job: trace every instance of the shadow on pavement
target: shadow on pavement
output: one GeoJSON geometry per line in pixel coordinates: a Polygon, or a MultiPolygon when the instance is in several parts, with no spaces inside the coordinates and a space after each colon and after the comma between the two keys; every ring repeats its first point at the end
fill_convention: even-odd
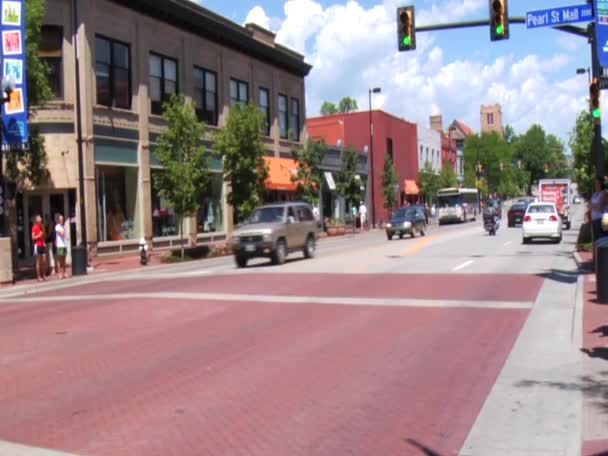
{"type": "Polygon", "coordinates": [[[608,347],[594,347],[590,349],[584,348],[579,349],[581,352],[586,354],[591,358],[597,358],[601,359],[608,360],[608,347]]]}
{"type": "Polygon", "coordinates": [[[600,334],[600,337],[607,337],[608,335],[608,325],[604,325],[597,328],[590,332],[592,334],[600,334]]]}
{"type": "MultiPolygon", "coordinates": [[[[246,268],[244,269],[257,268],[281,267],[280,266],[282,265],[276,265],[271,262],[273,261],[269,259],[267,262],[251,264],[248,264],[246,268]]],[[[302,257],[295,257],[291,258],[287,258],[284,264],[285,265],[302,261],[306,260],[306,258],[302,257]]]]}
{"type": "Polygon", "coordinates": [[[578,279],[579,273],[578,271],[573,271],[556,269],[552,269],[547,272],[539,274],[539,276],[545,278],[543,279],[551,280],[562,283],[571,284],[576,283],[578,279]]]}
{"type": "Polygon", "coordinates": [[[438,452],[433,450],[425,446],[417,441],[409,438],[404,440],[406,442],[412,446],[420,450],[421,453],[426,456],[440,456],[442,455],[438,452]]]}

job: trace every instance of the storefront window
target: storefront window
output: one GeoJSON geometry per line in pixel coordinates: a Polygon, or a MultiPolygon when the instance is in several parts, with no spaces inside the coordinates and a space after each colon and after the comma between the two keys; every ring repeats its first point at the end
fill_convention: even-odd
{"type": "Polygon", "coordinates": [[[97,179],[98,233],[99,241],[116,241],[136,239],[141,235],[138,205],[138,167],[96,166],[96,172],[97,179]]]}
{"type": "Polygon", "coordinates": [[[211,183],[209,192],[203,197],[197,219],[197,233],[216,232],[220,232],[224,231],[223,207],[223,181],[221,173],[213,173],[211,177],[211,183]]]}
{"type": "Polygon", "coordinates": [[[179,234],[177,222],[177,217],[166,199],[161,196],[155,186],[155,176],[162,172],[162,170],[151,170],[152,199],[152,215],[153,237],[158,237],[175,236],[179,234]]]}

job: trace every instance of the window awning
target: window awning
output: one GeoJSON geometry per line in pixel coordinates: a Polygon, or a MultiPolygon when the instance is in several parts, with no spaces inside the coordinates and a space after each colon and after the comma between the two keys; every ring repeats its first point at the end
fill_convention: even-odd
{"type": "Polygon", "coordinates": [[[297,187],[296,183],[292,181],[292,176],[296,177],[298,165],[293,159],[270,157],[264,157],[269,173],[268,177],[266,180],[265,185],[268,190],[287,191],[296,191],[297,187]]]}
{"type": "Polygon", "coordinates": [[[406,195],[417,195],[421,192],[419,192],[419,188],[415,180],[411,180],[407,179],[404,182],[404,191],[406,195]]]}

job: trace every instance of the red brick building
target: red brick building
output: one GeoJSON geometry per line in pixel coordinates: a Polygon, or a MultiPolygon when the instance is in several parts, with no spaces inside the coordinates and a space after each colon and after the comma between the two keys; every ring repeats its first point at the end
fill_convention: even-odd
{"type": "Polygon", "coordinates": [[[455,173],[459,173],[458,172],[456,164],[457,164],[458,152],[456,143],[456,139],[452,135],[450,130],[448,133],[442,133],[441,137],[442,139],[442,168],[446,166],[451,166],[455,173]]]}
{"type": "MultiPolygon", "coordinates": [[[[369,219],[372,220],[372,209],[374,210],[376,223],[389,220],[389,212],[384,206],[384,200],[382,188],[382,176],[386,154],[391,155],[399,178],[400,203],[406,201],[415,202],[419,200],[419,190],[417,185],[418,173],[417,134],[416,125],[380,110],[373,110],[372,114],[373,134],[373,164],[374,186],[374,204],[368,204],[369,219]]],[[[336,146],[340,140],[345,147],[354,147],[359,150],[364,150],[370,143],[370,115],[368,111],[334,115],[307,119],[307,128],[309,136],[314,139],[323,139],[331,146],[336,146]]],[[[369,202],[372,194],[368,192],[369,202]]]]}

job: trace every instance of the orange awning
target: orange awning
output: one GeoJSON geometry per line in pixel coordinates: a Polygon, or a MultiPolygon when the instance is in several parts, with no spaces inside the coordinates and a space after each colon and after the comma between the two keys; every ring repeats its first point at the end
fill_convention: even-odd
{"type": "Polygon", "coordinates": [[[419,189],[417,184],[415,180],[411,180],[407,179],[404,182],[404,191],[406,195],[418,195],[419,193],[419,189]]]}
{"type": "Polygon", "coordinates": [[[298,185],[292,181],[292,176],[296,176],[298,166],[294,159],[271,157],[264,157],[269,173],[269,175],[265,183],[267,190],[289,191],[296,191],[298,185]]]}

